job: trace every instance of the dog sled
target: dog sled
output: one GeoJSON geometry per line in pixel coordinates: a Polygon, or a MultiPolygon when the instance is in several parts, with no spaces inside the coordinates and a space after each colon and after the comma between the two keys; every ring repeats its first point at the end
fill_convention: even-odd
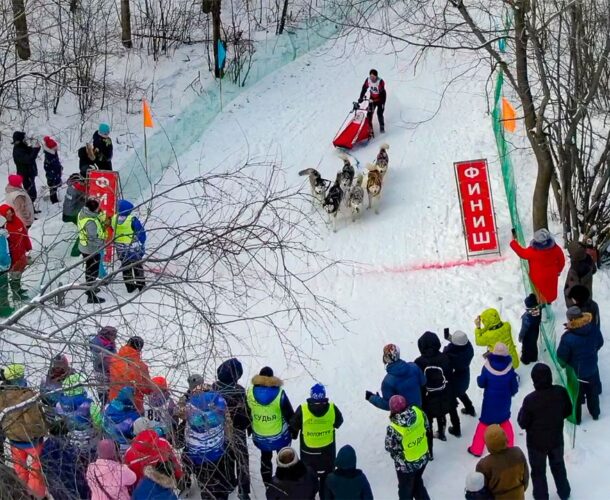
{"type": "Polygon", "coordinates": [[[356,145],[363,142],[368,142],[372,134],[371,124],[367,118],[370,103],[365,99],[362,103],[354,102],[352,112],[351,110],[346,119],[333,140],[333,145],[338,148],[351,149],[356,145]]]}

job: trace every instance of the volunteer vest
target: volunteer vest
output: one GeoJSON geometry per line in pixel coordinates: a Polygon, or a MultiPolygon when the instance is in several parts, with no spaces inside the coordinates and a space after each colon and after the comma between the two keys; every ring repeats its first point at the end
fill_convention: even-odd
{"type": "Polygon", "coordinates": [[[425,422],[423,413],[419,408],[413,407],[416,414],[416,419],[414,424],[409,427],[405,427],[398,425],[393,422],[390,423],[391,427],[401,435],[402,439],[402,444],[404,457],[407,462],[414,462],[422,458],[428,451],[428,444],[426,436],[425,422]]]}
{"type": "Polygon", "coordinates": [[[258,436],[263,437],[270,437],[278,435],[282,432],[283,426],[283,421],[281,407],[281,398],[283,394],[283,389],[280,389],[275,399],[267,405],[260,404],[254,396],[254,388],[250,387],[247,394],[247,402],[251,412],[252,418],[252,425],[254,433],[258,436]]]}
{"type": "Polygon", "coordinates": [[[379,78],[374,82],[373,83],[369,76],[367,83],[369,93],[371,100],[375,100],[379,99],[380,95],[380,85],[381,79],[379,78]]]}
{"type": "Polygon", "coordinates": [[[334,440],[335,407],[334,403],[330,403],[329,408],[323,416],[317,417],[310,411],[306,403],[301,405],[302,416],[303,420],[302,429],[302,433],[304,444],[309,448],[322,448],[331,444],[334,440]]]}
{"type": "Polygon", "coordinates": [[[87,233],[85,227],[89,221],[93,221],[96,225],[98,238],[103,240],[105,237],[105,231],[98,217],[83,217],[79,214],[77,222],[79,233],[79,241],[80,245],[84,246],[88,246],[88,242],[87,233]]]}
{"type": "Polygon", "coordinates": [[[132,225],[134,217],[132,214],[129,214],[122,223],[117,223],[118,219],[116,215],[113,218],[113,226],[115,229],[114,239],[115,243],[122,244],[131,244],[133,241],[135,236],[132,225]]]}

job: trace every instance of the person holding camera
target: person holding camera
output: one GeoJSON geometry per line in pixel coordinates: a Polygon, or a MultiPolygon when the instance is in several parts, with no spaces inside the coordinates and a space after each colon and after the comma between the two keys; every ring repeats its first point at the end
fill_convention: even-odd
{"type": "Polygon", "coordinates": [[[34,203],[37,197],[35,181],[38,172],[36,160],[41,149],[41,145],[37,140],[33,140],[33,145],[27,144],[25,131],[15,131],[13,134],[13,159],[16,166],[17,173],[23,178],[23,186],[34,203]]]}

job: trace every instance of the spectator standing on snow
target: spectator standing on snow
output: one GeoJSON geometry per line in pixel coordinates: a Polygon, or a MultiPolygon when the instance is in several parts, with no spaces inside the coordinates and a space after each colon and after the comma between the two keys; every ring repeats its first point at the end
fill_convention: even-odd
{"type": "Polygon", "coordinates": [[[131,497],[132,500],[179,500],[175,492],[177,485],[174,472],[174,465],[170,462],[159,462],[153,466],[147,466],[144,470],[144,477],[137,485],[131,497]]]}
{"type": "Polygon", "coordinates": [[[522,259],[526,260],[529,265],[529,276],[541,304],[550,304],[556,300],[558,293],[558,279],[565,265],[565,256],[563,251],[555,242],[552,235],[548,230],[543,228],[536,231],[529,247],[525,248],[521,247],[516,239],[514,234],[510,245],[514,252],[522,259]]]}
{"type": "Polygon", "coordinates": [[[389,400],[394,395],[402,395],[408,401],[421,408],[422,404],[422,393],[426,380],[422,371],[414,362],[406,362],[400,358],[400,348],[394,344],[389,344],[384,347],[382,360],[386,368],[387,373],[382,382],[381,387],[381,395],[366,390],[365,399],[378,408],[384,410],[389,410],[389,400]]]}
{"type": "Polygon", "coordinates": [[[576,411],[576,423],[580,425],[582,413],[582,406],[586,400],[588,411],[594,420],[598,420],[600,413],[599,396],[601,392],[601,383],[598,366],[598,352],[604,344],[604,340],[599,329],[593,324],[591,313],[583,313],[577,306],[571,306],[567,312],[567,319],[566,330],[562,336],[557,351],[557,357],[562,366],[570,366],[574,371],[579,382],[579,387],[576,411]]]}
{"type": "Polygon", "coordinates": [[[100,204],[98,199],[94,198],[89,198],[78,215],[77,224],[79,232],[79,250],[84,258],[86,283],[89,288],[86,292],[89,303],[100,304],[105,302],[104,298],[98,296],[96,292],[96,280],[98,279],[103,251],[106,245],[106,215],[100,211],[100,204]]]}
{"type": "Polygon", "coordinates": [[[228,416],[232,425],[232,438],[229,443],[234,459],[238,490],[238,499],[243,500],[248,499],[251,492],[247,436],[252,433],[252,427],[247,405],[245,389],[238,383],[243,374],[243,368],[241,362],[235,358],[230,358],[222,363],[217,369],[217,379],[212,388],[225,399],[228,411],[228,416]]]}
{"type": "Polygon", "coordinates": [[[7,220],[0,216],[0,317],[7,318],[14,312],[14,308],[10,305],[9,296],[9,272],[11,265],[11,259],[8,240],[8,232],[4,227],[7,220]]]}
{"type": "Polygon", "coordinates": [[[95,161],[96,156],[93,144],[89,143],[82,147],[78,150],[79,166],[79,172],[83,179],[86,179],[90,170],[97,170],[98,168],[95,161]]]}
{"type": "Polygon", "coordinates": [[[538,360],[538,343],[541,321],[541,310],[536,295],[532,293],[524,301],[526,309],[521,318],[522,320],[521,329],[518,338],[522,345],[522,351],[520,359],[523,364],[527,365],[538,360]]]}
{"type": "Polygon", "coordinates": [[[324,490],[324,498],[327,500],[373,500],[373,494],[368,480],[366,476],[361,470],[356,468],[357,464],[357,459],[355,449],[349,445],[345,445],[338,451],[335,463],[335,468],[334,472],[330,473],[326,479],[324,490]]]}
{"type": "Polygon", "coordinates": [[[564,387],[552,384],[552,375],[550,367],[543,363],[537,363],[531,371],[531,375],[535,390],[526,396],[518,416],[519,426],[526,431],[527,439],[527,447],[533,487],[533,497],[537,500],[549,499],[549,494],[546,476],[546,463],[548,458],[549,464],[555,483],[560,500],[567,500],[570,496],[571,489],[568,480],[564,460],[564,443],[563,434],[564,420],[572,414],[572,404],[567,391],[564,387]]]}
{"type": "Polygon", "coordinates": [[[106,123],[101,123],[98,128],[98,129],[93,135],[92,144],[95,155],[95,164],[99,170],[104,170],[111,171],[112,169],[113,145],[110,137],[111,127],[106,123]]]}
{"type": "Polygon", "coordinates": [[[512,360],[513,368],[518,368],[519,364],[519,356],[514,342],[512,336],[512,332],[510,323],[502,321],[497,309],[489,308],[481,313],[481,315],[475,319],[475,343],[479,346],[486,346],[489,352],[493,351],[495,345],[499,342],[503,343],[508,349],[512,360]]]}
{"type": "Polygon", "coordinates": [[[93,367],[98,396],[101,404],[105,405],[108,399],[110,376],[110,366],[113,355],[116,354],[116,347],[117,329],[112,326],[105,326],[100,329],[97,334],[90,339],[89,346],[92,355],[93,367]]]}
{"type": "Polygon", "coordinates": [[[593,322],[600,330],[601,328],[600,311],[597,302],[591,299],[589,289],[583,285],[575,285],[570,290],[568,297],[583,313],[591,313],[593,322]]]}
{"type": "Polygon", "coordinates": [[[87,471],[86,476],[89,487],[91,491],[91,500],[130,500],[130,496],[128,488],[136,482],[136,474],[125,465],[120,462],[119,454],[115,444],[111,439],[103,439],[98,443],[97,450],[97,460],[89,465],[87,471]]]}
{"type": "Polygon", "coordinates": [[[493,352],[489,354],[477,380],[478,386],[484,390],[483,400],[481,413],[471,446],[467,449],[469,453],[478,457],[482,455],[485,445],[485,431],[490,425],[498,424],[507,435],[509,446],[513,447],[514,439],[514,432],[510,421],[512,397],[518,392],[518,378],[514,369],[511,365],[511,358],[505,344],[498,342],[495,347],[493,352]]]}
{"type": "Polygon", "coordinates": [[[129,294],[137,290],[142,291],[145,286],[143,263],[141,261],[145,253],[146,233],[144,228],[139,219],[133,215],[134,204],[126,200],[119,200],[117,214],[112,217],[112,225],[114,232],[114,241],[117,254],[121,264],[124,282],[129,294]]]}
{"type": "Polygon", "coordinates": [[[429,432],[429,424],[424,412],[416,406],[408,403],[402,395],[394,395],[390,400],[390,423],[386,431],[385,448],[394,461],[398,482],[398,500],[410,500],[414,498],[421,500],[429,500],[429,496],[423,482],[423,474],[427,464],[430,459],[427,436],[429,432]]]}
{"type": "Polygon", "coordinates": [[[38,174],[36,160],[40,151],[41,147],[38,141],[34,141],[33,147],[26,142],[26,134],[22,131],[15,131],[13,134],[13,159],[16,166],[17,174],[21,175],[23,182],[23,187],[27,192],[32,202],[36,201],[37,195],[35,179],[38,174]]]}
{"type": "MultiPolygon", "coordinates": [[[[474,349],[467,336],[463,331],[457,330],[446,339],[451,342],[442,350],[449,358],[452,372],[450,378],[452,387],[454,394],[462,403],[464,407],[461,409],[461,413],[467,415],[475,417],[476,413],[473,404],[467,394],[470,383],[470,365],[474,356],[474,349]]],[[[456,415],[451,417],[452,425],[454,425],[456,415]]],[[[455,408],[453,412],[458,411],[455,408]]]]}
{"type": "Polygon", "coordinates": [[[294,438],[300,434],[300,451],[301,461],[317,473],[320,486],[320,499],[324,500],[324,486],[327,475],[333,470],[336,456],[336,450],[335,429],[339,429],[343,422],[343,417],[338,407],[326,397],[326,388],[321,384],[317,383],[310,389],[310,398],[298,407],[291,421],[291,431],[294,438]]]}
{"type": "Polygon", "coordinates": [[[359,98],[359,102],[363,101],[368,92],[369,106],[367,117],[371,127],[371,132],[373,136],[373,115],[376,109],[381,133],[385,133],[384,110],[387,97],[384,80],[380,78],[376,69],[371,69],[369,73],[369,77],[364,81],[359,98]]]}
{"type": "Polygon", "coordinates": [[[319,489],[318,482],[315,472],[299,459],[298,455],[295,450],[289,447],[285,447],[278,452],[276,472],[267,486],[266,493],[267,500],[293,499],[306,500],[314,500],[319,489]]]}
{"type": "Polygon", "coordinates": [[[23,187],[23,177],[18,174],[12,174],[8,176],[8,183],[5,189],[6,194],[5,198],[5,202],[13,208],[16,214],[23,222],[28,229],[31,227],[35,219],[34,204],[26,191],[23,187]]]}
{"type": "Polygon", "coordinates": [[[570,258],[570,265],[564,289],[564,292],[567,308],[575,304],[569,297],[570,292],[573,287],[577,285],[583,285],[588,289],[591,300],[593,296],[592,290],[593,276],[597,270],[596,265],[592,258],[587,252],[585,245],[577,241],[571,241],[568,245],[568,251],[570,258]]]}
{"type": "Polygon", "coordinates": [[[54,411],[55,409],[55,405],[58,403],[61,396],[63,383],[65,379],[73,373],[68,358],[62,354],[58,354],[52,358],[46,377],[40,384],[40,391],[43,403],[54,411]]]}
{"type": "Polygon", "coordinates": [[[465,492],[465,500],[493,500],[493,497],[489,491],[485,486],[485,477],[482,473],[474,471],[469,474],[466,479],[465,492]]]}
{"type": "Polygon", "coordinates": [[[507,442],[507,437],[504,430],[499,425],[491,425],[485,432],[485,442],[490,454],[480,460],[475,469],[485,476],[485,485],[490,492],[494,500],[524,500],[529,481],[529,472],[527,462],[522,450],[518,447],[511,447],[507,442]]]}
{"type": "Polygon", "coordinates": [[[252,422],[252,429],[253,443],[261,452],[261,475],[264,483],[269,484],[273,474],[272,458],[274,453],[290,445],[292,441],[289,424],[294,415],[294,411],[289,399],[282,387],[283,381],[274,375],[273,370],[269,367],[264,367],[252,380],[252,384],[247,391],[247,402],[252,422]]]}
{"type": "Polygon", "coordinates": [[[58,144],[51,136],[45,136],[43,139],[44,163],[44,168],[49,189],[51,203],[55,204],[59,202],[57,192],[62,183],[62,177],[63,167],[58,155],[58,144]]]}
{"type": "Polygon", "coordinates": [[[86,180],[78,173],[70,175],[67,181],[67,188],[63,203],[62,216],[63,222],[77,224],[78,216],[79,213],[85,205],[86,199],[86,180]]]}
{"type": "Polygon", "coordinates": [[[0,206],[0,215],[4,218],[6,222],[4,226],[8,233],[8,239],[9,251],[11,258],[11,265],[9,275],[9,282],[13,295],[14,300],[24,301],[30,299],[26,290],[22,288],[22,274],[28,264],[28,254],[32,249],[32,244],[27,229],[24,224],[9,205],[4,204],[0,206]]]}

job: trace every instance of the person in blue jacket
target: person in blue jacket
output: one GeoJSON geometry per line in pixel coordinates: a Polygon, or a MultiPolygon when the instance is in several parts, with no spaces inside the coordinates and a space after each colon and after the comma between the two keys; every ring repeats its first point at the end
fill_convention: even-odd
{"type": "Polygon", "coordinates": [[[133,492],[131,499],[134,500],[179,500],[175,492],[177,488],[174,471],[174,467],[172,462],[167,462],[159,462],[152,466],[148,466],[144,468],[144,476],[138,484],[133,492]]]}
{"type": "Polygon", "coordinates": [[[400,358],[400,349],[394,344],[389,344],[384,347],[383,354],[383,362],[386,367],[387,373],[382,382],[381,389],[381,395],[366,390],[365,399],[378,408],[384,410],[389,411],[389,400],[394,395],[401,395],[412,404],[420,408],[422,407],[422,390],[426,383],[426,379],[421,369],[414,362],[406,362],[400,358]]]}
{"type": "Polygon", "coordinates": [[[103,419],[103,430],[111,439],[118,443],[122,453],[126,451],[130,443],[134,436],[133,425],[136,420],[141,416],[134,405],[135,391],[133,387],[126,386],[122,388],[116,398],[111,401],[104,410],[103,419]]]}
{"type": "Polygon", "coordinates": [[[10,305],[9,298],[9,272],[11,265],[11,258],[8,243],[8,231],[5,229],[6,219],[0,215],[0,317],[6,318],[14,312],[14,308],[10,305]]]}
{"type": "Polygon", "coordinates": [[[588,411],[594,420],[598,420],[600,415],[599,396],[601,392],[601,383],[598,366],[598,352],[604,344],[604,339],[599,329],[593,321],[591,313],[583,313],[579,307],[573,306],[566,311],[567,318],[566,331],[562,336],[557,351],[558,360],[562,366],[569,366],[574,370],[579,382],[579,389],[576,404],[576,422],[580,425],[582,414],[582,406],[586,400],[588,411]]]}
{"type": "Polygon", "coordinates": [[[119,200],[117,213],[112,219],[112,226],[114,233],[114,242],[118,257],[121,262],[122,271],[125,285],[129,294],[137,290],[143,291],[145,285],[144,273],[142,259],[145,253],[146,236],[146,232],[141,222],[133,213],[134,205],[130,202],[126,200],[119,200]]]}
{"type": "Polygon", "coordinates": [[[51,136],[45,136],[43,139],[44,161],[44,168],[49,189],[51,203],[55,204],[59,202],[57,194],[59,188],[62,184],[62,177],[63,167],[58,154],[58,144],[51,136]]]}

